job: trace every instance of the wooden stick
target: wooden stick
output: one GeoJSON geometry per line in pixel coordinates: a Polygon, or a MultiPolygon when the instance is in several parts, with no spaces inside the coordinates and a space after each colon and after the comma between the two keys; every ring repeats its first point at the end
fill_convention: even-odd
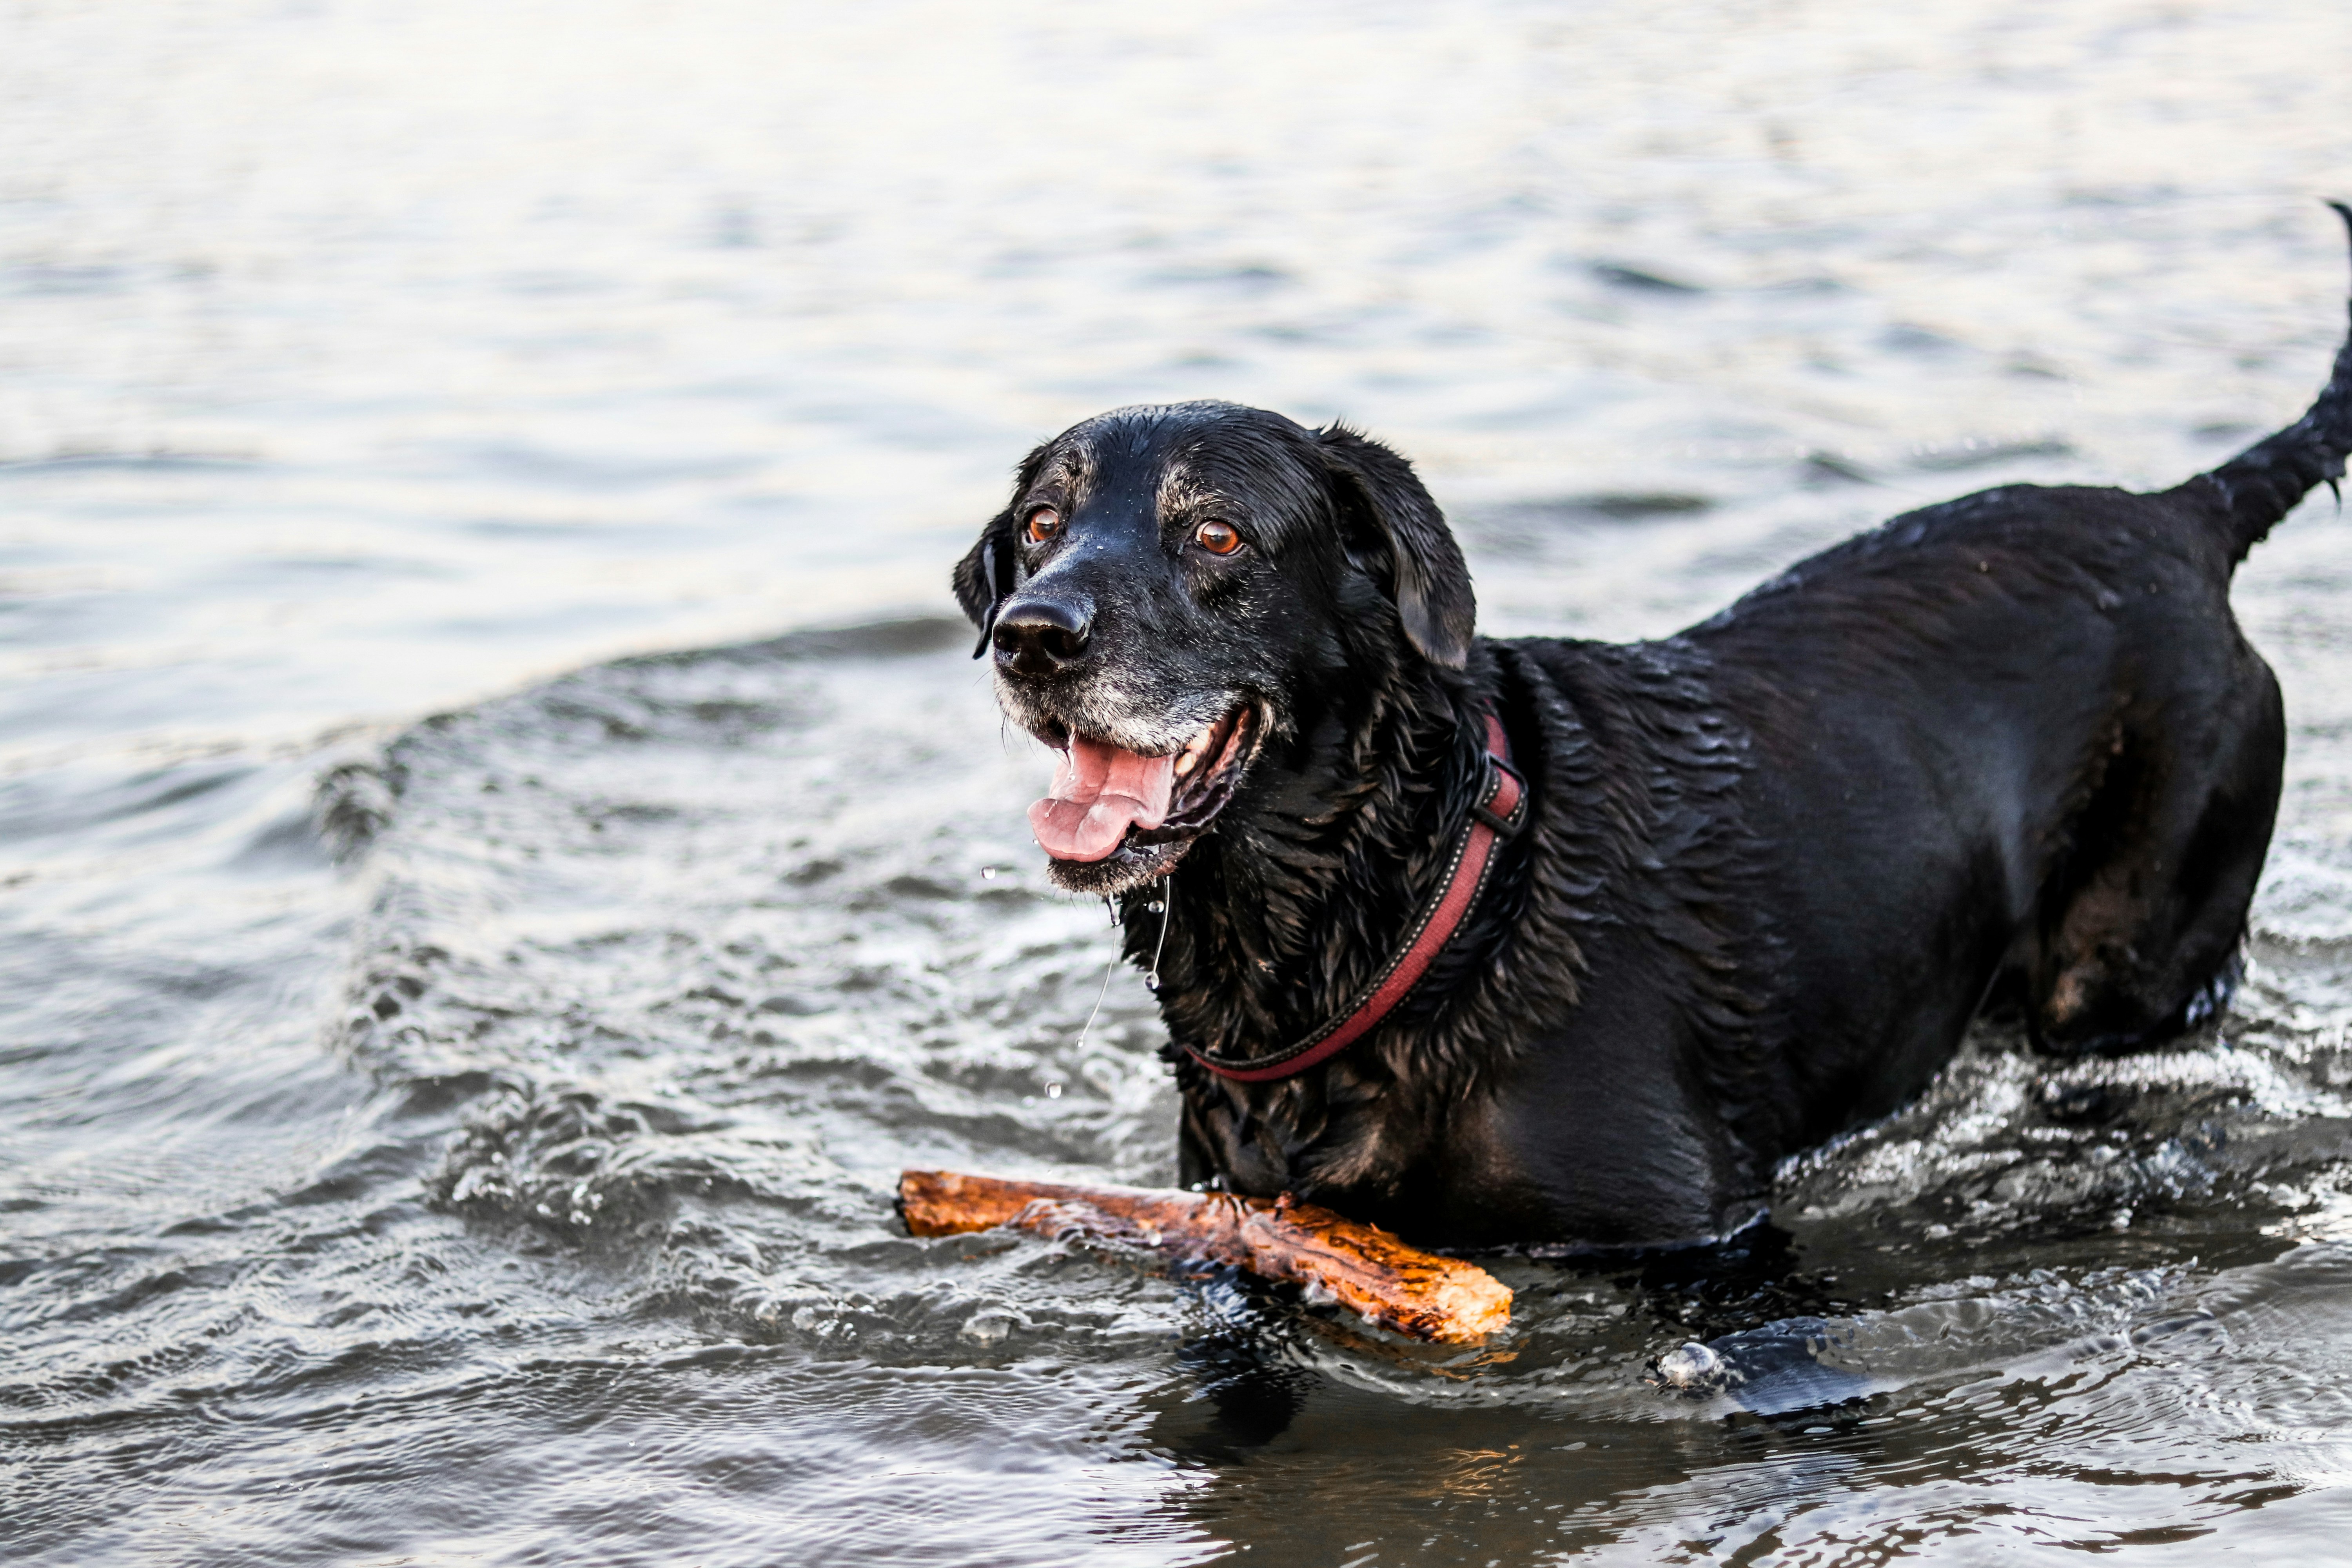
{"type": "Polygon", "coordinates": [[[1317,1205],[1222,1194],[1012,1181],[949,1172],[909,1170],[902,1173],[898,1206],[913,1236],[932,1237],[1010,1226],[1059,1239],[1079,1239],[1147,1247],[1174,1257],[1235,1266],[1263,1277],[1316,1287],[1374,1322],[1418,1338],[1452,1342],[1474,1342],[1507,1326],[1513,1293],[1475,1264],[1413,1248],[1375,1226],[1359,1224],[1317,1205]]]}

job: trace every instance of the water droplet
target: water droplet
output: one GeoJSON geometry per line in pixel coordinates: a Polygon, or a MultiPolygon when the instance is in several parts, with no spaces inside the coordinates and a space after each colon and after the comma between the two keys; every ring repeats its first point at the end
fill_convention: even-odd
{"type": "Polygon", "coordinates": [[[993,879],[998,874],[998,868],[992,866],[987,866],[981,868],[981,874],[983,879],[993,879]]]}
{"type": "Polygon", "coordinates": [[[1698,1387],[1720,1371],[1723,1363],[1718,1354],[1705,1343],[1691,1342],[1660,1358],[1656,1363],[1657,1381],[1666,1386],[1681,1389],[1698,1387]]]}
{"type": "Polygon", "coordinates": [[[1164,901],[1159,900],[1153,900],[1146,905],[1147,912],[1157,914],[1164,911],[1166,908],[1164,901]]]}
{"type": "Polygon", "coordinates": [[[1047,1084],[1046,1093],[1048,1100],[1058,1100],[1062,1096],[1063,1087],[1059,1082],[1047,1084]]]}
{"type": "Polygon", "coordinates": [[[1148,974],[1145,978],[1146,988],[1156,993],[1160,984],[1160,978],[1155,974],[1148,974]]]}
{"type": "Polygon", "coordinates": [[[985,1308],[972,1316],[959,1330],[960,1335],[982,1344],[993,1344],[1002,1342],[1024,1322],[1013,1313],[1001,1308],[985,1308]]]}

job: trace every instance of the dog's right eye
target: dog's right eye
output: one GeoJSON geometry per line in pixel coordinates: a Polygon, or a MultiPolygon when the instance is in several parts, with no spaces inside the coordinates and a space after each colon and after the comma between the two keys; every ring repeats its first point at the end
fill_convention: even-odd
{"type": "Polygon", "coordinates": [[[1204,550],[1217,556],[1230,555],[1241,547],[1243,541],[1238,531],[1222,520],[1212,520],[1202,522],[1195,531],[1194,540],[1204,550]]]}
{"type": "Polygon", "coordinates": [[[1061,527],[1060,514],[1053,507],[1042,507],[1030,513],[1026,526],[1027,537],[1034,542],[1044,542],[1055,535],[1061,527]]]}

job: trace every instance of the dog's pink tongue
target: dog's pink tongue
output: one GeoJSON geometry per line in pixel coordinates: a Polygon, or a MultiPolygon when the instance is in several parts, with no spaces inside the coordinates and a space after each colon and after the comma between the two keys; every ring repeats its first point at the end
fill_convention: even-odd
{"type": "Polygon", "coordinates": [[[1055,859],[1095,862],[1113,853],[1130,825],[1155,827],[1166,817],[1173,784],[1174,756],[1145,756],[1103,742],[1073,737],[1069,749],[1061,753],[1049,796],[1034,804],[1027,813],[1037,842],[1055,859]]]}

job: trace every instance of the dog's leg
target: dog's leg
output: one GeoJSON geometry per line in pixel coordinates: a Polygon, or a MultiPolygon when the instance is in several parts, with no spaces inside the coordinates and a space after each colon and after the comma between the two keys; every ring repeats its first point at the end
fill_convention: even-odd
{"type": "Polygon", "coordinates": [[[2246,913],[2265,857],[2279,795],[2284,725],[2274,680],[2263,668],[2231,694],[2226,714],[2202,714],[2159,746],[2128,737],[2105,781],[2074,824],[2074,847],[2044,894],[2042,950],[2032,975],[2028,1019],[2036,1047],[2055,1055],[2110,1054],[2153,1045],[2204,1022],[2224,1006],[2240,972],[2246,913]]]}

